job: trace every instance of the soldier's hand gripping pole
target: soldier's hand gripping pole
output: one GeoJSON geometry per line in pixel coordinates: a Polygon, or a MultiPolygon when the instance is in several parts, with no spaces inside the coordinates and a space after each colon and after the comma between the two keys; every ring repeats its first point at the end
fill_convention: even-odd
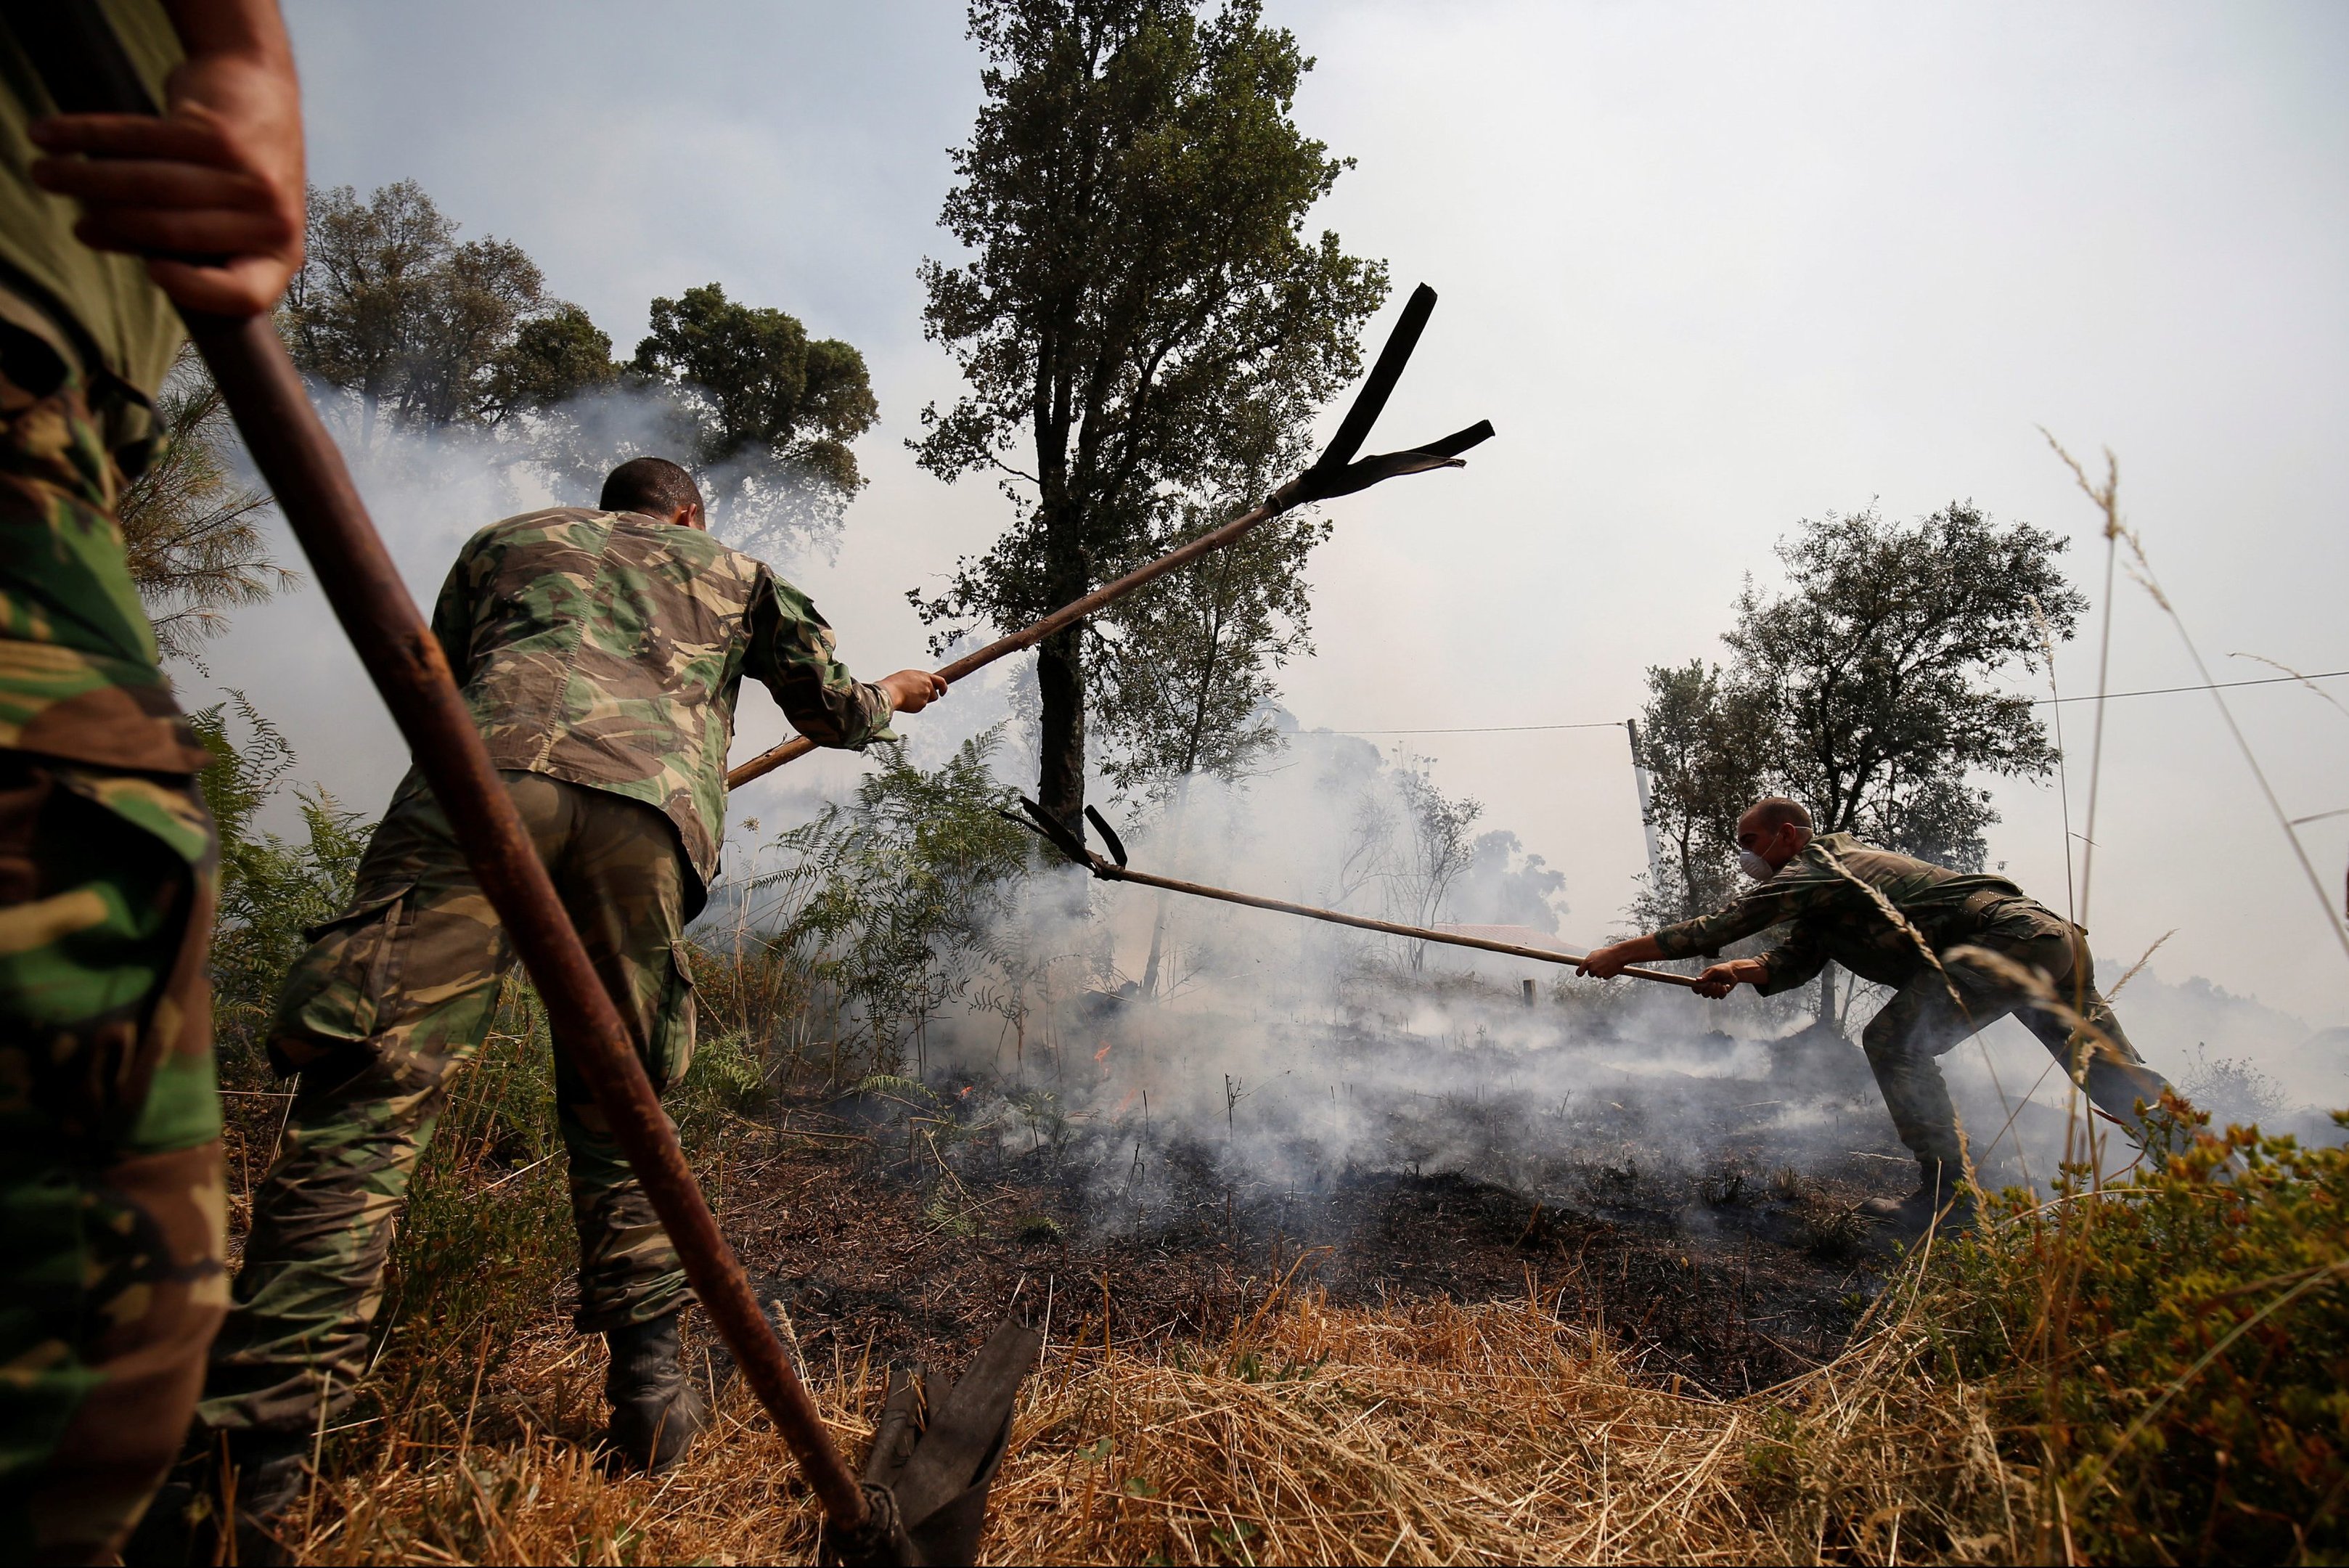
{"type": "MultiPolygon", "coordinates": [[[[1381,933],[1560,965],[1578,965],[1583,956],[1392,922],[1132,870],[1122,841],[1096,808],[1088,805],[1084,815],[1112,851],[1108,859],[1085,846],[1079,831],[1060,824],[1033,801],[1020,797],[1024,817],[1006,811],[998,815],[1037,834],[1099,880],[1124,882],[1381,933]]],[[[1619,971],[1633,979],[1692,989],[1699,982],[1694,977],[1632,965],[1619,971]]]]}
{"type": "MultiPolygon", "coordinates": [[[[844,1549],[857,1549],[895,1509],[885,1494],[878,1514],[830,1438],[709,1210],[639,1060],[632,1039],[589,961],[479,736],[440,649],[398,576],[334,443],[309,404],[302,381],[267,316],[233,319],[183,312],[188,329],[340,621],[414,754],[543,998],[553,1030],[581,1071],[678,1251],[700,1302],[803,1469],[844,1549]]],[[[0,13],[63,111],[153,115],[158,110],[94,0],[0,0],[0,13]]],[[[905,1555],[886,1540],[874,1544],[884,1556],[905,1555]]]]}
{"type": "MultiPolygon", "coordinates": [[[[1435,291],[1423,284],[1415,288],[1335,436],[1313,465],[1280,487],[1265,503],[1033,623],[941,667],[935,673],[949,684],[1087,618],[1144,584],[1230,545],[1261,524],[1300,504],[1352,493],[1392,477],[1437,468],[1465,466],[1459,454],[1490,438],[1495,431],[1487,421],[1414,449],[1356,460],[1355,456],[1392,392],[1435,305],[1435,291]]],[[[792,738],[729,772],[728,787],[736,789],[816,749],[806,738],[792,738]]]]}

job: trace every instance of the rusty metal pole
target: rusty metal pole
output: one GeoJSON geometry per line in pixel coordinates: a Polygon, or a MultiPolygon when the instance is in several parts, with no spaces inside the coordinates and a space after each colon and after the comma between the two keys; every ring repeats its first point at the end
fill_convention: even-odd
{"type": "MultiPolygon", "coordinates": [[[[704,1308],[785,1438],[835,1527],[854,1534],[870,1518],[866,1495],[829,1437],[703,1198],[624,1023],[590,962],[487,753],[440,650],[384,547],[336,447],[312,408],[299,376],[266,315],[240,320],[181,312],[259,470],[301,544],[323,589],[452,826],[462,849],[541,993],[553,1032],[585,1078],[678,1253],[704,1308]]],[[[63,111],[153,114],[158,111],[92,0],[11,0],[1,12],[63,111]]]]}

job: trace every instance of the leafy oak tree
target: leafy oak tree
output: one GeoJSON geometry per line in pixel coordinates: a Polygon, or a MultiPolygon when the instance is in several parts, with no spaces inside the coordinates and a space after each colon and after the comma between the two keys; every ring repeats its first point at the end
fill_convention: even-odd
{"type": "Polygon", "coordinates": [[[862,354],[843,341],[812,338],[789,313],[731,300],[716,282],[650,302],[650,330],[626,365],[614,360],[612,340],[580,306],[550,295],[539,266],[516,244],[493,238],[461,240],[459,226],[416,182],[401,180],[362,198],[349,186],[311,193],[307,256],[281,312],[281,328],[305,375],[347,400],[359,448],[374,447],[381,431],[494,437],[501,460],[537,467],[559,491],[589,496],[614,462],[649,452],[678,457],[698,467],[737,543],[788,545],[833,532],[863,480],[849,444],[871,427],[878,414],[862,354]]]}
{"type": "Polygon", "coordinates": [[[1971,504],[1956,503],[1910,524],[1889,524],[1871,511],[1811,522],[1776,551],[1787,572],[1785,591],[1765,597],[1749,583],[1738,600],[1736,625],[1724,639],[1733,653],[1741,700],[1757,705],[1773,728],[1767,770],[1775,786],[1806,804],[1823,832],[1848,831],[1886,846],[1964,869],[1980,869],[1985,858],[1983,830],[1998,818],[1975,774],[2039,779],[2052,773],[2058,756],[2031,698],[1999,687],[2002,679],[2040,670],[2044,637],[2068,641],[2087,602],[2063,576],[2058,560],[2068,541],[2024,523],[2001,525],[1971,504]]]}
{"type": "Polygon", "coordinates": [[[379,426],[430,432],[459,427],[496,426],[524,411],[552,406],[614,378],[609,341],[578,307],[547,295],[540,268],[517,244],[492,238],[460,241],[458,226],[414,181],[399,181],[361,200],[351,186],[310,192],[306,256],[281,309],[281,327],[297,364],[313,380],[344,392],[357,403],[358,441],[372,446],[379,426]]]}
{"type": "MultiPolygon", "coordinates": [[[[1334,234],[1307,234],[1304,219],[1344,166],[1294,125],[1290,108],[1307,61],[1288,32],[1263,26],[1256,0],[1234,0],[1215,11],[1176,0],[975,0],[968,27],[987,57],[982,106],[941,218],[969,259],[924,264],[926,333],[954,352],[969,390],[948,409],[926,409],[918,461],[943,479],[992,472],[1018,508],[1012,524],[985,556],[964,560],[941,596],[909,595],[946,643],[978,624],[1022,625],[1151,557],[1200,519],[1196,509],[1265,430],[1299,431],[1358,370],[1360,327],[1385,296],[1384,267],[1345,254],[1334,234]]],[[[1084,800],[1087,698],[1103,683],[1087,659],[1089,629],[1078,627],[1040,646],[1040,802],[1059,818],[1075,822],[1084,800]]]]}
{"type": "Polygon", "coordinates": [[[713,282],[650,304],[650,332],[638,346],[632,369],[673,397],[695,459],[711,480],[712,500],[732,505],[734,534],[777,544],[826,536],[836,529],[847,503],[864,483],[850,444],[876,422],[878,411],[864,358],[854,347],[836,339],[812,339],[801,321],[778,308],[751,306],[728,298],[721,286],[713,282]]]}
{"type": "Polygon", "coordinates": [[[1647,671],[1650,697],[1638,722],[1638,763],[1650,774],[1648,819],[1661,850],[1661,864],[1636,912],[1650,926],[1682,921],[1718,907],[1735,892],[1734,819],[1758,795],[1772,751],[1773,729],[1748,691],[1715,664],[1694,659],[1682,667],[1652,667],[1647,671]]]}

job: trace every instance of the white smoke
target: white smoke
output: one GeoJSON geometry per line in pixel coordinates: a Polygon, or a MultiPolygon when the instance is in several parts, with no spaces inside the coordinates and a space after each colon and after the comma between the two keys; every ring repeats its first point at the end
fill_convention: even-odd
{"type": "MultiPolygon", "coordinates": [[[[1815,1041],[1799,1052],[1778,1041],[1803,1022],[1782,1005],[1708,1002],[1661,988],[1573,981],[1561,968],[1396,940],[1129,887],[1071,888],[1042,878],[1004,945],[1035,955],[1025,1024],[972,1003],[937,1018],[926,1039],[934,1081],[1034,1139],[1048,1127],[1088,1147],[1100,1180],[1147,1204],[1178,1149],[1261,1186],[1309,1186],[1346,1169],[1458,1171],[1537,1193],[1566,1165],[1637,1158],[1706,1168],[1735,1149],[1765,1166],[1903,1158],[1856,1046],[1815,1041]]],[[[1556,875],[1517,848],[1503,825],[1479,824],[1444,884],[1414,831],[1411,763],[1340,735],[1296,732],[1259,775],[1237,784],[1200,781],[1172,808],[1122,825],[1141,869],[1381,918],[1526,926],[1582,950],[1610,934],[1608,911],[1569,909],[1556,875]]],[[[234,631],[207,649],[213,686],[241,689],[295,741],[300,778],[325,784],[347,807],[379,812],[408,757],[321,597],[307,587],[240,614],[234,631]]],[[[427,613],[459,545],[486,522],[538,505],[592,503],[582,478],[605,462],[509,439],[380,432],[364,444],[345,430],[356,475],[409,587],[427,613]]],[[[2190,1087],[2196,1063],[2289,1062],[2282,1081],[2301,1127],[2323,1131],[2304,1111],[2349,1098],[2341,1042],[2285,1057],[2274,1031],[2304,1039],[2307,1027],[2203,986],[2167,987],[2148,972],[2122,999],[2121,1013],[2157,1066],[2190,1087]]],[[[2066,1144],[2068,1088],[2035,1040],[2004,1022],[1941,1059],[1986,1178],[2045,1182],[2066,1144]]],[[[963,739],[1013,714],[1033,674],[1024,659],[999,668],[905,727],[913,760],[932,766],[963,739]]],[[[731,803],[735,823],[801,821],[853,788],[863,764],[834,757],[773,775],[731,803]]],[[[607,458],[664,449],[675,415],[661,399],[602,399],[575,424],[607,458]]],[[[833,606],[856,668],[869,676],[887,665],[863,655],[862,617],[833,606]]],[[[780,570],[824,569],[822,537],[805,534],[780,570]]],[[[712,526],[736,544],[753,539],[720,503],[712,526]]],[[[1029,757],[1006,755],[999,767],[1010,783],[1032,776],[1029,757]]],[[[736,827],[727,854],[736,865],[757,836],[736,827]]],[[[200,706],[212,694],[191,683],[182,701],[200,706]]],[[[279,558],[299,560],[280,525],[279,558]]]]}

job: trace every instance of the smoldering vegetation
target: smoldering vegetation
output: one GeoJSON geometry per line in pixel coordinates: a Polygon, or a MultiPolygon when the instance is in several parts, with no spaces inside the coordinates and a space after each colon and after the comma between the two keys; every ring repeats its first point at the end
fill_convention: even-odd
{"type": "MultiPolygon", "coordinates": [[[[826,1039],[797,1042],[787,1075],[819,1067],[828,1086],[848,1092],[865,1075],[909,1083],[954,1104],[959,1144],[1052,1149],[1103,1192],[1102,1213],[1149,1210],[1174,1163],[1208,1163],[1233,1180],[1285,1191],[1347,1171],[1451,1172],[1541,1196],[1548,1167],[1636,1143],[1649,1169],[1702,1172],[1728,1138],[1746,1140],[1772,1169],[1899,1157],[1862,1054],[1839,1027],[1820,1027],[1809,995],[1709,1002],[1664,987],[1575,980],[1570,969],[1380,935],[1132,886],[1092,883],[991,815],[1009,791],[988,774],[992,742],[983,737],[935,774],[893,761],[824,824],[776,838],[730,889],[707,940],[799,968],[826,1039]],[[898,866],[938,858],[927,909],[851,907],[840,866],[870,871],[893,854],[898,866]]],[[[1479,831],[1475,802],[1446,799],[1415,761],[1328,733],[1292,735],[1276,770],[1237,785],[1201,779],[1123,830],[1137,865],[1190,880],[1414,924],[1506,927],[1515,940],[1573,950],[1616,923],[1604,916],[1576,921],[1591,938],[1565,943],[1563,882],[1505,830],[1479,831]]],[[[1992,1185],[2052,1178],[2070,1124],[2062,1075],[2021,1029],[2003,1024],[1945,1060],[1983,1176],[1992,1185]]],[[[1851,1002],[1857,1023],[1877,999],[1851,1002]]]]}
{"type": "MultiPolygon", "coordinates": [[[[1856,1212],[1859,1199],[1914,1185],[1859,1051],[1835,1031],[1806,1026],[1802,1002],[1710,1003],[1667,988],[1575,981],[1568,971],[1087,879],[995,814],[1010,792],[992,775],[994,736],[982,734],[934,771],[886,757],[854,799],[744,857],[701,930],[706,1029],[752,1044],[798,1128],[817,1128],[860,1151],[811,1185],[837,1198],[768,1280],[803,1334],[930,1355],[964,1344],[1008,1298],[1111,1277],[1126,1330],[1176,1342],[1227,1331],[1272,1282],[1365,1307],[1434,1294],[1466,1303],[1521,1295],[1538,1279],[1553,1309],[1606,1324],[1627,1353],[1713,1393],[1763,1387],[1834,1357],[1890,1253],[1856,1212]]],[[[1135,863],[1187,878],[1403,921],[1507,926],[1538,945],[1566,919],[1560,880],[1505,831],[1481,831],[1475,803],[1445,798],[1418,764],[1340,736],[1291,735],[1276,769],[1237,786],[1201,781],[1127,822],[1135,863]]],[[[2040,1119],[1996,1116],[1968,1096],[1992,1182],[2037,1152],[2051,1174],[2063,1143],[2061,1101],[2040,1119]]]]}

